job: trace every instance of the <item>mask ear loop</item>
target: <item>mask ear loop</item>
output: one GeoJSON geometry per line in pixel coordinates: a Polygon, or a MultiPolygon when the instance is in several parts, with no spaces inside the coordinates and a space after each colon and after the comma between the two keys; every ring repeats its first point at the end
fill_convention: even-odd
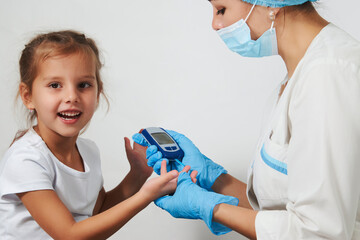
{"type": "Polygon", "coordinates": [[[272,31],[274,28],[275,16],[275,12],[272,10],[271,9],[269,16],[270,16],[270,20],[272,21],[270,30],[272,31]]]}
{"type": "Polygon", "coordinates": [[[246,24],[246,22],[253,10],[257,2],[257,0],[256,0],[253,5],[250,11],[244,21],[246,24]]]}

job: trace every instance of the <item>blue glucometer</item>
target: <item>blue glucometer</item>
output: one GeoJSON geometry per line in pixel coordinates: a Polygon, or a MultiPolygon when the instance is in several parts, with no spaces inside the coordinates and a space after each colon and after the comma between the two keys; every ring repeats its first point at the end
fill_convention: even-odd
{"type": "Polygon", "coordinates": [[[158,149],[162,154],[163,158],[166,158],[174,161],[179,160],[181,161],[184,155],[183,151],[176,142],[163,128],[155,127],[148,127],[150,128],[143,129],[141,133],[150,145],[156,145],[158,149]]]}

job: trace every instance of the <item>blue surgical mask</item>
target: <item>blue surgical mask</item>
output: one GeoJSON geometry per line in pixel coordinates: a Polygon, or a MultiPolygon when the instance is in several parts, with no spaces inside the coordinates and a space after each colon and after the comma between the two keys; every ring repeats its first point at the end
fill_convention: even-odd
{"type": "Polygon", "coordinates": [[[235,52],[245,57],[261,57],[274,55],[278,54],[277,40],[276,35],[275,28],[273,27],[274,21],[273,21],[270,29],[265,32],[256,40],[252,40],[251,37],[250,30],[246,22],[251,13],[255,6],[254,4],[245,20],[241,19],[237,22],[227,27],[221,29],[217,31],[217,32],[222,39],[230,50],[235,52]]]}

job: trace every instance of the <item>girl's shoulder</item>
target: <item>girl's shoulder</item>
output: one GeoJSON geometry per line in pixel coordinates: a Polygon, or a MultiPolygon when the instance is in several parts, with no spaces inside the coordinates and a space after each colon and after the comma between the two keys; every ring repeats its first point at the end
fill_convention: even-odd
{"type": "Polygon", "coordinates": [[[5,199],[13,201],[20,201],[16,196],[16,193],[24,192],[43,189],[53,189],[52,184],[56,174],[54,164],[50,156],[46,151],[46,146],[40,137],[30,131],[13,143],[13,145],[8,149],[0,163],[0,199],[4,200],[5,199]]]}
{"type": "Polygon", "coordinates": [[[23,152],[39,153],[44,152],[46,145],[45,143],[39,135],[31,128],[20,138],[13,143],[8,150],[7,153],[14,153],[23,152]]]}
{"type": "Polygon", "coordinates": [[[34,147],[38,147],[43,144],[43,140],[41,138],[35,131],[33,128],[31,128],[27,130],[23,136],[22,136],[15,141],[13,143],[9,149],[23,147],[23,146],[27,146],[30,147],[30,146],[34,147]]]}
{"type": "Polygon", "coordinates": [[[47,149],[46,145],[43,141],[40,136],[36,134],[34,130],[31,129],[26,132],[26,134],[14,142],[6,152],[1,162],[1,165],[12,165],[16,166],[21,167],[23,162],[35,162],[36,164],[40,164],[44,167],[49,165],[51,163],[47,159],[47,149]]]}

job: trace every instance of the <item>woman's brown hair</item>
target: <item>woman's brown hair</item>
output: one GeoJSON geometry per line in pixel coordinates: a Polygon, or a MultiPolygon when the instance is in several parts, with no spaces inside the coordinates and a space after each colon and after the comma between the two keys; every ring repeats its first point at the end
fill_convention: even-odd
{"type": "Polygon", "coordinates": [[[294,11],[294,12],[306,14],[311,13],[315,11],[314,3],[309,1],[306,2],[302,4],[298,5],[297,5],[286,7],[288,11],[294,11]]]}

